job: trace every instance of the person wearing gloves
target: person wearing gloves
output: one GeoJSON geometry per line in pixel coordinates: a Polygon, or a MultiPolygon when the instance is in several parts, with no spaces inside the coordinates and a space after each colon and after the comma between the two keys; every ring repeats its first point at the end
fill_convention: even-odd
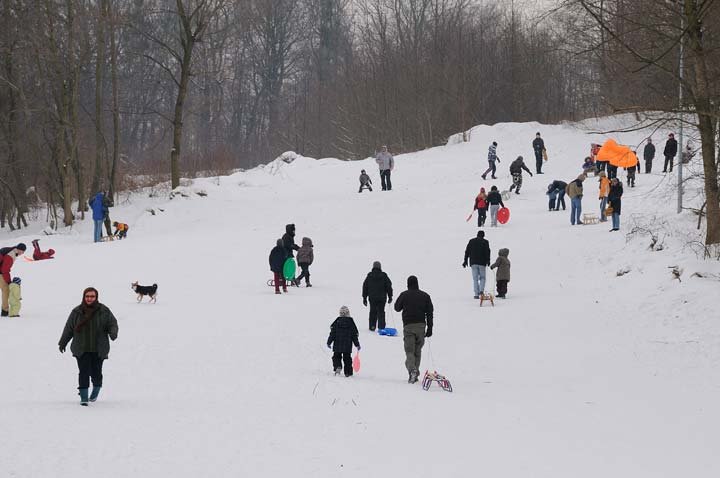
{"type": "Polygon", "coordinates": [[[509,169],[512,176],[513,182],[509,189],[511,192],[514,188],[516,194],[520,194],[520,189],[521,189],[523,180],[522,175],[522,171],[525,170],[532,178],[533,173],[529,170],[525,164],[522,156],[518,156],[515,161],[512,162],[509,169]]]}
{"type": "Polygon", "coordinates": [[[433,316],[434,308],[429,294],[419,289],[417,276],[409,276],[407,280],[407,290],[403,292],[397,297],[394,307],[395,311],[402,312],[404,349],[406,356],[405,365],[409,375],[408,383],[412,384],[418,381],[421,353],[426,337],[431,337],[433,332],[433,316]]]}
{"type": "Polygon", "coordinates": [[[479,299],[484,292],[486,277],[486,268],[490,263],[491,253],[488,240],[486,240],[484,231],[478,231],[477,237],[470,239],[466,247],[462,267],[465,268],[468,266],[468,261],[471,268],[474,294],[474,299],[479,299]]]}
{"type": "Polygon", "coordinates": [[[352,345],[354,344],[359,351],[361,348],[358,337],[358,330],[347,306],[342,306],[339,311],[339,315],[331,325],[330,329],[330,333],[327,340],[327,347],[333,349],[332,364],[336,376],[344,371],[345,378],[353,375],[352,358],[352,345]]]}

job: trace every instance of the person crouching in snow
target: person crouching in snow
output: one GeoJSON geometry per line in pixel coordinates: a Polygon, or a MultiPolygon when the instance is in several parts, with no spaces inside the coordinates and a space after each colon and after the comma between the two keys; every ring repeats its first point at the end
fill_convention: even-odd
{"type": "Polygon", "coordinates": [[[113,227],[117,228],[116,229],[114,235],[115,236],[119,238],[117,239],[123,239],[127,237],[127,233],[129,229],[129,227],[126,223],[113,222],[113,227]]]}
{"type": "Polygon", "coordinates": [[[285,262],[287,258],[287,252],[283,244],[282,239],[278,239],[275,246],[271,251],[269,257],[269,262],[270,268],[274,275],[275,294],[281,294],[280,290],[280,286],[282,286],[283,292],[287,292],[287,285],[284,276],[284,272],[283,270],[285,262]]]}
{"type": "Polygon", "coordinates": [[[372,182],[370,176],[366,173],[367,172],[363,169],[359,178],[360,184],[360,188],[358,192],[360,193],[365,189],[369,189],[369,191],[373,191],[371,186],[372,182]]]}
{"type": "Polygon", "coordinates": [[[358,330],[347,306],[342,306],[339,311],[339,315],[331,325],[330,332],[327,342],[327,347],[333,349],[332,363],[335,374],[338,375],[343,371],[345,376],[349,377],[353,375],[352,358],[352,345],[354,344],[359,351],[361,348],[358,338],[358,330]]]}
{"type": "Polygon", "coordinates": [[[32,241],[32,244],[34,248],[33,256],[33,260],[37,261],[40,260],[53,259],[55,251],[54,249],[49,249],[45,252],[41,251],[39,244],[39,240],[37,239],[32,241]]]}
{"type": "Polygon", "coordinates": [[[19,317],[21,306],[21,279],[18,277],[14,277],[12,281],[9,285],[9,317],[19,317]]]}
{"type": "Polygon", "coordinates": [[[488,206],[487,199],[487,195],[485,191],[485,188],[481,188],[480,192],[475,199],[474,206],[474,210],[478,210],[478,227],[483,227],[486,219],[486,215],[488,206]]]}
{"type": "Polygon", "coordinates": [[[496,283],[497,297],[501,298],[505,298],[507,293],[507,285],[510,280],[510,262],[508,258],[509,252],[509,248],[503,248],[498,251],[498,256],[495,262],[490,266],[491,270],[497,268],[496,277],[496,283]]]}
{"type": "Polygon", "coordinates": [[[304,277],[305,281],[306,287],[312,287],[310,280],[309,266],[313,263],[314,259],[313,244],[311,239],[307,237],[303,237],[302,241],[302,245],[298,251],[297,256],[297,262],[300,267],[302,272],[295,280],[299,283],[304,277]]]}

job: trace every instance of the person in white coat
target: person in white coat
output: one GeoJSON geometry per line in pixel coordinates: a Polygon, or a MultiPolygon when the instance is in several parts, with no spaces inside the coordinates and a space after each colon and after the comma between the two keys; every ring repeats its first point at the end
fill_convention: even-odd
{"type": "Polygon", "coordinates": [[[376,156],[376,161],[379,167],[381,180],[381,186],[383,191],[387,190],[388,191],[392,189],[391,178],[391,172],[394,168],[394,159],[391,153],[388,152],[387,146],[383,145],[380,152],[376,156]]]}

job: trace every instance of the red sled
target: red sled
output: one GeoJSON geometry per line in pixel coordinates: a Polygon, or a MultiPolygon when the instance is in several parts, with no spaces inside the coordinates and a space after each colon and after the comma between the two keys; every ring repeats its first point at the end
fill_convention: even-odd
{"type": "Polygon", "coordinates": [[[505,224],[509,221],[510,217],[510,212],[508,208],[507,207],[503,207],[498,210],[497,215],[497,219],[500,224],[505,224]]]}

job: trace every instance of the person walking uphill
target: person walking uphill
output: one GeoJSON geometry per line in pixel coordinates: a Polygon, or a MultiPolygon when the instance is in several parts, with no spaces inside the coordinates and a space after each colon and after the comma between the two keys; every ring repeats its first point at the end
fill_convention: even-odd
{"type": "Polygon", "coordinates": [[[394,306],[395,311],[402,312],[404,349],[406,356],[405,365],[409,375],[408,383],[417,383],[421,361],[421,353],[426,337],[431,337],[433,332],[433,314],[434,310],[430,295],[419,289],[417,276],[409,276],[407,280],[407,289],[398,296],[394,306]]]}
{"type": "Polygon", "coordinates": [[[298,251],[297,256],[297,260],[302,272],[295,280],[299,283],[303,278],[305,279],[306,287],[311,287],[309,267],[314,261],[314,257],[313,244],[311,239],[307,237],[303,237],[302,241],[302,245],[298,251]]]}
{"type": "Polygon", "coordinates": [[[510,280],[510,268],[511,264],[508,258],[509,254],[509,248],[503,248],[498,251],[498,256],[495,262],[489,267],[493,269],[497,268],[496,281],[497,297],[501,298],[505,298],[507,293],[507,285],[510,280]]]}
{"type": "Polygon", "coordinates": [[[394,168],[394,158],[388,151],[387,146],[382,146],[380,153],[377,154],[376,159],[380,172],[382,190],[386,190],[388,191],[392,189],[391,176],[391,172],[394,168]]]}
{"type": "Polygon", "coordinates": [[[566,192],[571,201],[571,225],[580,224],[584,224],[581,220],[583,189],[583,182],[586,178],[585,174],[581,174],[573,181],[569,183],[566,189],[566,192]]]}
{"type": "Polygon", "coordinates": [[[645,161],[645,173],[647,174],[651,173],[652,167],[652,162],[655,156],[656,152],[655,146],[652,142],[652,138],[648,138],[647,143],[644,148],[643,152],[643,156],[645,161]]]}
{"type": "Polygon", "coordinates": [[[275,294],[281,294],[280,288],[282,285],[283,292],[287,292],[287,286],[283,272],[284,264],[287,258],[287,252],[283,244],[282,239],[278,239],[275,246],[271,251],[269,257],[269,262],[270,268],[273,273],[274,277],[275,294]]]}
{"type": "Polygon", "coordinates": [[[496,167],[495,163],[501,161],[497,155],[497,142],[493,141],[493,142],[488,149],[488,160],[489,166],[487,170],[481,175],[482,179],[485,180],[488,173],[492,173],[491,174],[492,179],[497,179],[495,175],[496,171],[496,167]]]}
{"type": "Polygon", "coordinates": [[[665,159],[663,173],[668,172],[668,163],[669,165],[669,172],[672,172],[674,163],[674,158],[677,154],[678,148],[678,144],[674,137],[674,133],[670,133],[663,152],[665,159]]]}
{"type": "Polygon", "coordinates": [[[339,315],[331,325],[330,332],[327,342],[328,348],[332,348],[333,352],[332,363],[335,374],[338,375],[344,370],[345,377],[349,377],[353,375],[352,359],[351,355],[353,343],[359,351],[361,348],[358,338],[358,330],[356,326],[347,306],[342,306],[339,311],[339,315]]]}
{"type": "Polygon", "coordinates": [[[104,205],[104,195],[102,192],[98,192],[94,197],[89,200],[89,205],[92,210],[92,215],[94,227],[94,242],[101,242],[103,222],[105,218],[106,212],[104,205]]]}
{"type": "Polygon", "coordinates": [[[500,208],[501,207],[505,207],[503,202],[502,197],[496,186],[493,185],[490,192],[487,197],[487,203],[489,207],[490,216],[491,222],[491,227],[497,227],[497,214],[500,208]]]}
{"type": "Polygon", "coordinates": [[[484,237],[485,235],[484,231],[479,231],[476,238],[470,239],[466,247],[462,267],[466,268],[469,262],[471,268],[472,274],[474,294],[474,299],[479,299],[481,294],[485,292],[486,268],[490,263],[491,254],[490,250],[489,243],[484,237]]]}
{"type": "Polygon", "coordinates": [[[545,174],[542,172],[543,158],[545,148],[544,141],[541,137],[540,132],[537,132],[535,138],[532,143],[536,161],[536,174],[545,174]]]}
{"type": "Polygon", "coordinates": [[[102,371],[103,361],[108,358],[110,350],[110,340],[115,341],[118,335],[118,322],[108,307],[100,303],[98,291],[94,287],[89,287],[84,290],[81,304],[72,310],[67,320],[58,344],[60,353],[65,353],[67,344],[72,340],[70,348],[73,355],[77,361],[79,372],[78,378],[79,384],[78,388],[81,399],[81,405],[88,406],[88,400],[92,402],[96,401],[103,385],[103,376],[102,371]],[[92,393],[88,396],[89,385],[91,378],[93,386],[92,393]]]}
{"type": "Polygon", "coordinates": [[[609,232],[618,231],[620,228],[621,200],[623,193],[623,188],[622,184],[617,178],[613,178],[610,185],[608,200],[609,207],[612,207],[612,228],[609,232]]]}
{"type": "Polygon", "coordinates": [[[511,192],[514,188],[516,194],[519,194],[522,184],[522,169],[529,173],[531,177],[533,176],[532,172],[529,170],[525,164],[522,156],[518,156],[514,162],[510,164],[510,172],[512,176],[513,182],[509,189],[511,192]]]}
{"type": "Polygon", "coordinates": [[[362,291],[363,305],[368,306],[368,298],[370,303],[369,318],[369,330],[374,331],[376,326],[380,329],[386,328],[385,313],[385,303],[391,304],[393,295],[392,283],[386,273],[382,271],[380,261],[375,261],[371,270],[367,275],[363,283],[362,291]]]}
{"type": "Polygon", "coordinates": [[[19,257],[23,255],[26,250],[26,246],[24,243],[20,243],[13,247],[7,247],[0,249],[0,288],[2,291],[2,304],[0,316],[5,317],[9,316],[9,308],[10,286],[12,280],[11,271],[15,261],[19,257]]]}
{"type": "Polygon", "coordinates": [[[485,191],[485,188],[481,188],[480,192],[474,201],[474,210],[477,210],[478,214],[478,227],[483,227],[486,219],[486,214],[488,207],[487,199],[487,195],[485,191]]]}

